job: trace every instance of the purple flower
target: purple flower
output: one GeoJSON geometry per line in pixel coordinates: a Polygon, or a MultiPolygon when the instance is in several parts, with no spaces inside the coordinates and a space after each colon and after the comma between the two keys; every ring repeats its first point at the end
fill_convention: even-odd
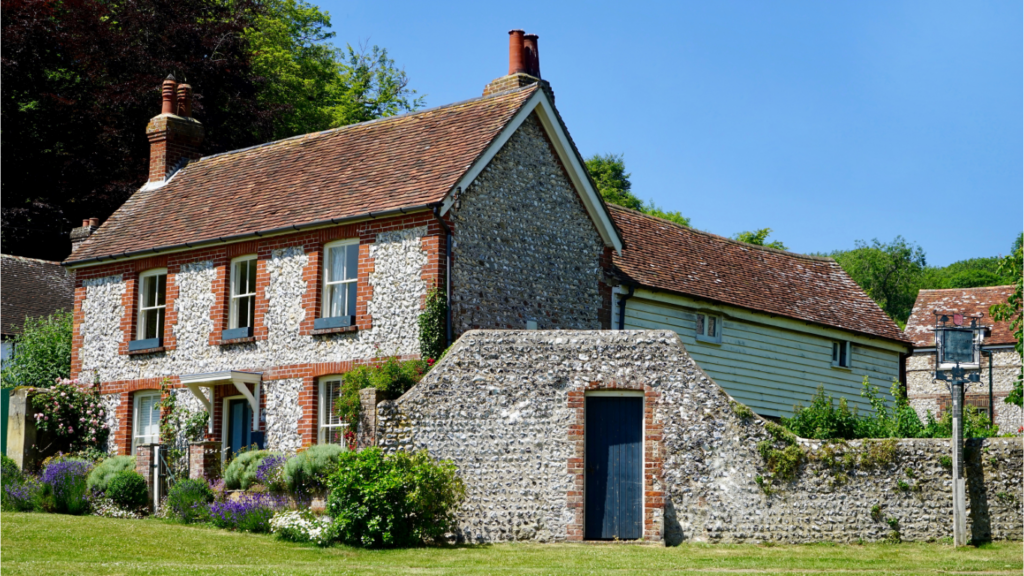
{"type": "Polygon", "coordinates": [[[271,455],[262,459],[259,464],[255,475],[258,482],[268,486],[274,483],[277,479],[279,475],[280,469],[284,464],[286,460],[284,456],[278,455],[271,455]]]}
{"type": "Polygon", "coordinates": [[[261,532],[265,533],[270,531],[270,521],[276,510],[283,508],[286,504],[285,499],[267,494],[247,494],[237,501],[215,502],[210,506],[210,519],[218,527],[250,532],[261,532]]]}

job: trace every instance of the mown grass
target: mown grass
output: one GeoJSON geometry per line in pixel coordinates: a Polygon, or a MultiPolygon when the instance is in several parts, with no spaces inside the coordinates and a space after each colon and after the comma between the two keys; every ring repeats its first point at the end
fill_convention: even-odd
{"type": "Polygon", "coordinates": [[[316,574],[537,574],[698,574],[721,573],[792,574],[934,574],[939,573],[1022,574],[1022,543],[997,543],[957,550],[947,543],[845,545],[819,544],[784,546],[685,544],[671,549],[659,546],[572,544],[511,544],[377,551],[338,547],[324,549],[275,541],[271,536],[233,533],[212,528],[183,526],[159,520],[115,520],[102,518],[36,514],[5,513],[0,516],[0,557],[4,575],[97,574],[311,575],[316,574]]]}

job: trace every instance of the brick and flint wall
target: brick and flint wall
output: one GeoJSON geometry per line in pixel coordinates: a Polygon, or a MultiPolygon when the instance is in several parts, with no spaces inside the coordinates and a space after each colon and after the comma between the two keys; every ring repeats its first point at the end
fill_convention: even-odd
{"type": "MultiPolygon", "coordinates": [[[[133,396],[136,391],[158,389],[165,378],[178,387],[180,375],[232,370],[262,372],[261,400],[269,449],[292,451],[316,441],[317,425],[318,377],[341,373],[378,355],[419,356],[417,319],[429,288],[444,285],[444,231],[431,213],[425,212],[396,218],[372,220],[361,223],[80,269],[76,279],[72,376],[100,380],[108,422],[113,430],[111,447],[121,453],[130,450],[133,396]],[[324,243],[343,238],[360,238],[356,327],[316,332],[312,321],[319,316],[324,243]],[[136,338],[139,274],[151,268],[168,269],[166,319],[162,347],[142,353],[129,352],[128,343],[136,338]],[[228,286],[230,259],[244,254],[257,254],[257,294],[254,337],[229,341],[222,338],[228,319],[228,286]]],[[[220,408],[223,397],[239,394],[232,385],[215,388],[214,407],[215,434],[219,437],[222,416],[220,408]]],[[[202,405],[183,389],[178,397],[196,411],[202,405]]]]}
{"type": "MultiPolygon", "coordinates": [[[[767,491],[761,487],[769,473],[756,445],[770,437],[767,422],[737,408],[730,397],[696,365],[675,333],[667,331],[474,331],[466,334],[427,376],[399,400],[379,403],[377,443],[388,451],[427,449],[433,457],[453,460],[466,486],[467,498],[459,513],[459,536],[472,543],[517,540],[568,541],[583,539],[585,446],[583,398],[593,390],[644,391],[643,514],[645,540],[675,544],[686,541],[723,542],[847,542],[895,539],[920,541],[951,536],[951,470],[944,465],[950,442],[944,439],[872,440],[831,443],[795,439],[802,455],[793,479],[769,481],[767,491]]],[[[969,518],[968,532],[975,541],[1022,538],[1022,446],[1018,437],[969,441],[966,451],[969,518]]]]}
{"type": "Polygon", "coordinates": [[[452,299],[454,336],[476,328],[526,329],[528,320],[536,320],[539,329],[598,329],[610,327],[610,289],[603,284],[602,262],[611,267],[603,242],[535,114],[529,117],[461,196],[452,212],[455,232],[452,299]]]}

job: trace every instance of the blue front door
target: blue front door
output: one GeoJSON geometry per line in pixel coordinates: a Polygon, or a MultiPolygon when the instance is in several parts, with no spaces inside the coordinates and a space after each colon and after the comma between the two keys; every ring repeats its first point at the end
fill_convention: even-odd
{"type": "Polygon", "coordinates": [[[585,413],[586,467],[585,494],[585,539],[638,539],[642,537],[642,435],[643,397],[594,396],[586,398],[585,413]]]}
{"type": "Polygon", "coordinates": [[[244,399],[229,400],[228,411],[228,439],[230,454],[237,454],[240,450],[249,446],[252,441],[251,433],[252,425],[252,412],[248,402],[244,399]]]}

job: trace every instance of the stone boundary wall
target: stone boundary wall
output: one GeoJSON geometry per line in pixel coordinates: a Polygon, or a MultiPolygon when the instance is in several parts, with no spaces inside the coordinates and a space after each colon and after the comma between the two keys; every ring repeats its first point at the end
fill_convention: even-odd
{"type": "MultiPolygon", "coordinates": [[[[471,331],[464,335],[438,366],[402,398],[377,405],[377,443],[387,451],[427,449],[435,457],[454,460],[467,487],[467,499],[460,512],[460,536],[470,542],[489,542],[513,540],[558,541],[577,539],[581,498],[576,481],[582,456],[578,442],[577,396],[595,388],[645,390],[645,410],[652,409],[645,449],[645,507],[656,509],[644,539],[673,545],[684,541],[743,542],[877,541],[895,538],[918,541],[951,537],[951,473],[941,458],[949,452],[949,440],[858,441],[840,444],[791,439],[801,457],[792,478],[773,480],[757,444],[773,440],[772,424],[744,411],[694,363],[674,331],[471,331]]],[[[972,441],[968,447],[969,532],[975,540],[1022,539],[1022,440],[1018,438],[972,441]]],[[[784,449],[786,441],[775,441],[776,449],[784,449]]]]}

